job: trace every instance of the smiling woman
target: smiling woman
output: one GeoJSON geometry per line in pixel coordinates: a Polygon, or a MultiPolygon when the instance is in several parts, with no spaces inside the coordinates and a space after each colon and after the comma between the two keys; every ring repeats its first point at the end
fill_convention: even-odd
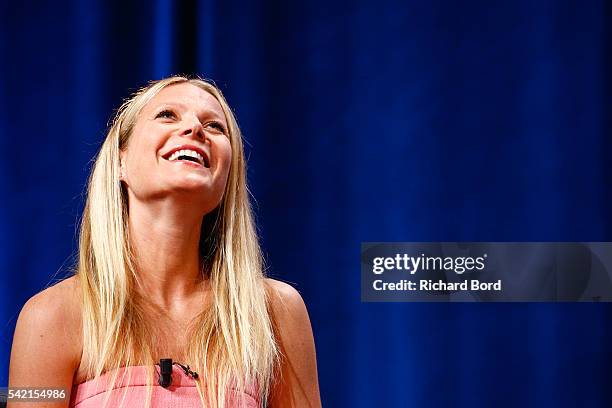
{"type": "Polygon", "coordinates": [[[235,119],[219,89],[204,80],[174,77],[151,83],[121,106],[99,153],[89,181],[87,200],[81,225],[77,274],[31,298],[24,306],[17,323],[11,356],[9,379],[10,387],[54,387],[68,390],[66,401],[38,403],[38,407],[154,406],[193,407],[197,406],[286,407],[320,406],[314,342],[306,308],[298,292],[289,285],[265,278],[246,185],[246,171],[241,135],[235,119]]]}

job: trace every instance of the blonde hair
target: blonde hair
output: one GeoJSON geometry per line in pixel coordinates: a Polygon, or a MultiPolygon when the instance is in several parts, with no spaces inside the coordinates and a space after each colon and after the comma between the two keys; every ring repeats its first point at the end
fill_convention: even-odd
{"type": "MultiPolygon", "coordinates": [[[[140,111],[161,90],[172,85],[186,83],[199,87],[216,98],[225,113],[232,153],[229,176],[222,200],[218,207],[203,218],[200,247],[203,262],[202,272],[210,283],[212,306],[203,309],[196,321],[186,350],[188,362],[203,380],[206,390],[198,389],[202,401],[214,407],[223,406],[226,400],[226,390],[232,388],[243,392],[251,383],[256,385],[260,399],[264,403],[269,391],[279,354],[273,330],[264,283],[263,263],[246,186],[246,171],[242,139],[235,117],[219,89],[205,80],[176,76],[153,82],[138,91],[119,108],[97,157],[88,184],[87,198],[81,225],[77,274],[82,289],[83,345],[82,363],[88,378],[96,378],[105,372],[138,362],[148,366],[148,384],[153,380],[152,337],[134,290],[139,281],[128,235],[128,203],[125,188],[119,180],[120,152],[126,148],[140,111]]],[[[146,404],[150,401],[150,386],[146,404]]]]}

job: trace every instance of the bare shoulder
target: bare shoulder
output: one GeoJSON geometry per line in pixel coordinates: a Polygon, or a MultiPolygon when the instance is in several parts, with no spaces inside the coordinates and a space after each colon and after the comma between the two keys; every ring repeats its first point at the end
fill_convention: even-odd
{"type": "Polygon", "coordinates": [[[276,336],[281,355],[281,362],[278,376],[271,395],[270,402],[270,407],[317,407],[321,406],[319,391],[314,338],[311,325],[306,306],[299,292],[292,285],[273,279],[266,279],[266,287],[276,336]]]}
{"type": "Polygon", "coordinates": [[[81,337],[80,332],[81,324],[79,296],[80,296],[79,284],[76,277],[71,277],[44,290],[31,297],[24,305],[18,317],[12,344],[9,372],[9,383],[13,386],[69,386],[72,381],[72,377],[80,361],[81,347],[81,337]]]}
{"type": "Polygon", "coordinates": [[[305,308],[304,302],[301,295],[294,287],[287,283],[278,280],[267,278],[265,280],[269,299],[273,308],[294,309],[288,311],[299,312],[299,309],[305,308]]]}
{"type": "Polygon", "coordinates": [[[283,333],[285,337],[292,336],[301,336],[304,334],[311,334],[311,326],[307,308],[301,295],[294,287],[287,283],[273,279],[267,278],[266,283],[267,293],[275,325],[277,326],[277,330],[283,333]]]}
{"type": "MultiPolygon", "coordinates": [[[[56,331],[65,332],[77,328],[80,322],[80,305],[79,301],[80,291],[79,283],[77,278],[73,276],[45,289],[31,297],[25,304],[20,313],[17,323],[22,330],[26,328],[35,332],[44,329],[46,333],[40,333],[43,337],[56,331]]],[[[72,337],[75,333],[69,333],[72,337]]]]}

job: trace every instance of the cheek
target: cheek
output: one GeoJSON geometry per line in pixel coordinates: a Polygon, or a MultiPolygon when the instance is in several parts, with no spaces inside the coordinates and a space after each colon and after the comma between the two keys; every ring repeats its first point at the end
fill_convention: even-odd
{"type": "Polygon", "coordinates": [[[156,153],[163,147],[167,140],[166,130],[154,124],[146,124],[141,126],[136,125],[129,142],[130,147],[133,147],[133,152],[137,152],[137,156],[148,156],[155,157],[156,153]]]}
{"type": "Polygon", "coordinates": [[[232,159],[232,149],[228,139],[216,145],[216,153],[219,160],[219,164],[220,170],[223,170],[228,175],[232,159]]]}
{"type": "Polygon", "coordinates": [[[150,175],[154,171],[153,169],[156,165],[156,152],[158,148],[153,142],[152,140],[144,140],[141,138],[130,140],[130,144],[128,149],[128,153],[125,158],[125,164],[130,178],[140,178],[144,175],[150,175]]]}

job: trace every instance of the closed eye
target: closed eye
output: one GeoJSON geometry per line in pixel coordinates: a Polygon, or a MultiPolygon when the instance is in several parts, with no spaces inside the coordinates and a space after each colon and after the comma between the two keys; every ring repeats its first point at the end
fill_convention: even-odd
{"type": "Polygon", "coordinates": [[[225,127],[219,122],[213,121],[206,124],[207,127],[212,127],[218,131],[224,134],[226,133],[225,131],[225,127]]]}
{"type": "Polygon", "coordinates": [[[162,118],[167,118],[174,119],[177,117],[175,113],[171,110],[167,109],[165,109],[161,111],[155,116],[155,119],[162,118]]]}

